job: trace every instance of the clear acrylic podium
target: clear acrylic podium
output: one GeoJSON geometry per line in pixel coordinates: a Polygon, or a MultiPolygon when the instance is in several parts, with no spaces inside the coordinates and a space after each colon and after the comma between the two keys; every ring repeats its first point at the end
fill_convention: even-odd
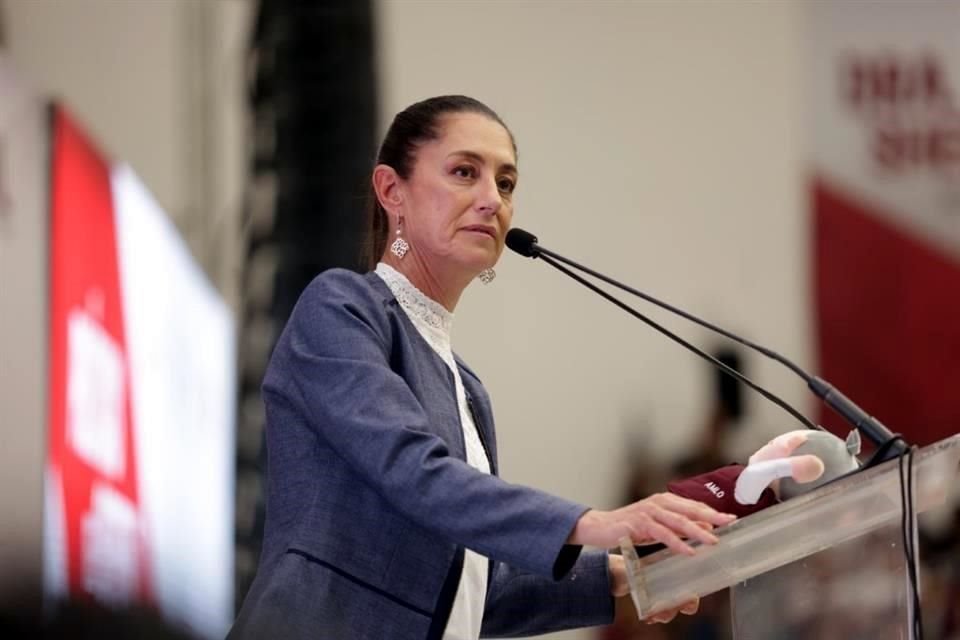
{"type": "MultiPolygon", "coordinates": [[[[842,478],[816,490],[744,518],[718,531],[718,544],[698,547],[695,557],[677,556],[666,550],[639,559],[632,545],[621,545],[627,566],[633,601],[641,618],[676,606],[696,596],[700,597],[730,587],[734,638],[748,640],[786,639],[805,640],[911,639],[913,615],[906,561],[903,550],[900,467],[896,459],[842,478]]],[[[913,463],[913,507],[917,514],[943,502],[948,493],[957,490],[960,434],[915,452],[913,463]]],[[[916,527],[916,518],[908,526],[916,527]]]]}

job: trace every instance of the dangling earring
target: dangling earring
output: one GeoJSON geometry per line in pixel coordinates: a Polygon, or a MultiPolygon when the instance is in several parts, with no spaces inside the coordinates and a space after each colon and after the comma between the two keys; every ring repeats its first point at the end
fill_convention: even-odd
{"type": "Polygon", "coordinates": [[[394,241],[391,245],[390,250],[398,259],[402,259],[408,251],[410,247],[408,242],[401,237],[401,233],[403,221],[402,216],[399,216],[396,232],[396,237],[394,241]]]}
{"type": "Polygon", "coordinates": [[[477,276],[484,285],[490,284],[496,277],[496,273],[493,268],[488,268],[481,271],[477,276]]]}

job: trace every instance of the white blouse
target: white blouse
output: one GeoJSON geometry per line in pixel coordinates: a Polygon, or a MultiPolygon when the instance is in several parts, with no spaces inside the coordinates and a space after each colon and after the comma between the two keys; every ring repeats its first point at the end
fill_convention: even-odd
{"type": "MultiPolygon", "coordinates": [[[[383,262],[377,264],[375,272],[387,285],[420,334],[452,371],[455,383],[456,396],[464,438],[468,464],[484,473],[490,473],[490,466],[477,429],[467,405],[465,390],[452,352],[451,337],[453,314],[420,291],[402,274],[383,262]]],[[[442,640],[475,640],[479,639],[487,585],[489,559],[466,548],[463,570],[449,619],[442,640]]]]}

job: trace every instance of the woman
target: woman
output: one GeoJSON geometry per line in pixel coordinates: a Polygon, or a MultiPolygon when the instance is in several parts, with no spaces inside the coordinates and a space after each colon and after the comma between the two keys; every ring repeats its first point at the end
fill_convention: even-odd
{"type": "Polygon", "coordinates": [[[267,411],[267,516],[260,568],[231,634],[236,637],[368,639],[474,639],[480,636],[529,635],[611,621],[614,596],[628,592],[622,563],[603,552],[580,553],[582,545],[610,548],[624,535],[639,543],[661,541],[679,553],[694,553],[682,538],[716,542],[708,529],[734,519],[704,505],[671,495],[658,495],[612,512],[599,511],[497,478],[496,442],[490,402],[479,379],[450,349],[452,314],[464,289],[478,276],[490,280],[513,215],[512,197],[519,177],[513,136],[492,109],[464,96],[444,96],[416,103],[396,116],[383,142],[373,174],[372,256],[380,261],[367,275],[330,269],[305,289],[276,347],[262,387],[267,411]]]}

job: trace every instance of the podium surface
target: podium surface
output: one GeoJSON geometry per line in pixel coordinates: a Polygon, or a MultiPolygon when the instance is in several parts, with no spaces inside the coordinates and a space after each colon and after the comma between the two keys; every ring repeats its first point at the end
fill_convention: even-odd
{"type": "MultiPolygon", "coordinates": [[[[895,459],[832,481],[813,491],[751,515],[715,532],[719,538],[717,545],[699,545],[695,557],[677,556],[667,549],[639,559],[632,545],[621,545],[627,567],[633,601],[641,618],[731,586],[735,638],[758,638],[907,638],[911,616],[907,567],[903,550],[901,476],[907,473],[905,460],[895,459]],[[866,632],[850,628],[861,617],[856,611],[884,612],[866,632]],[[812,628],[830,618],[844,623],[830,632],[812,628]],[[837,611],[824,611],[824,602],[837,611]]],[[[960,434],[913,453],[913,505],[917,514],[943,502],[948,492],[955,488],[960,454],[960,434]]],[[[909,526],[916,527],[915,517],[909,526]]]]}

